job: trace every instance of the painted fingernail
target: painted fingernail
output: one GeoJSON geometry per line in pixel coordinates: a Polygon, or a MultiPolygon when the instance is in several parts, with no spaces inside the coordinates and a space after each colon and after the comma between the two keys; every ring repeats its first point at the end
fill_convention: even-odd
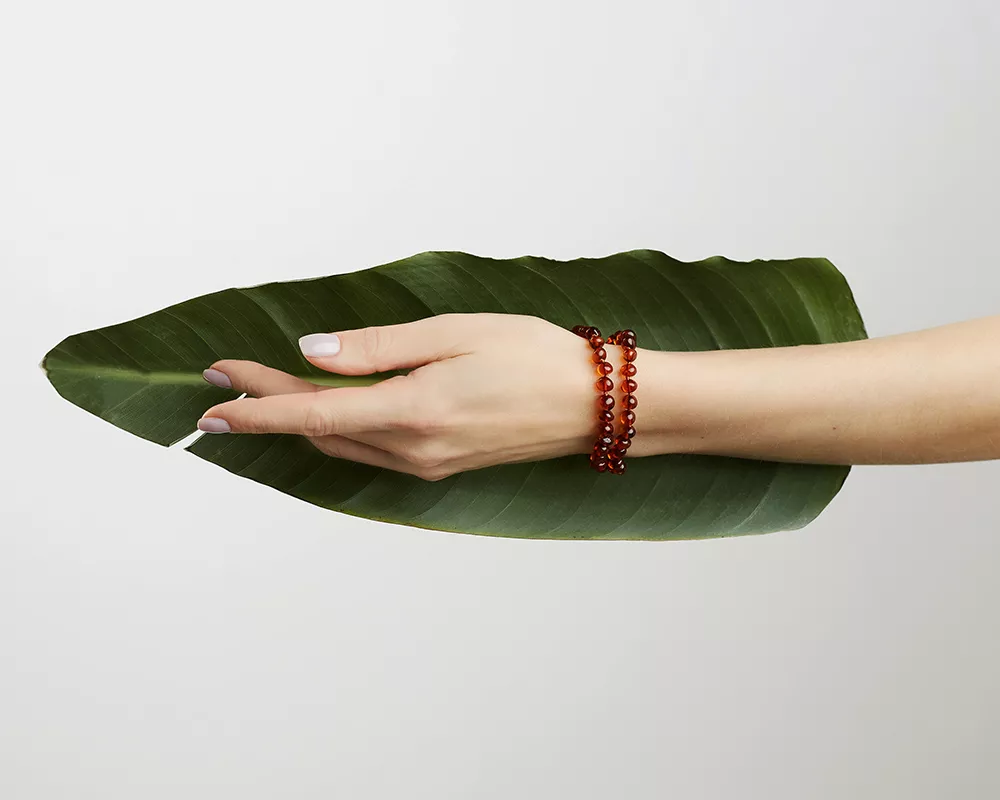
{"type": "Polygon", "coordinates": [[[203,376],[206,381],[218,387],[228,389],[232,389],[232,383],[229,377],[222,371],[210,368],[203,371],[203,376]]]}
{"type": "Polygon", "coordinates": [[[333,356],[340,352],[341,346],[340,338],[335,334],[311,334],[299,338],[299,345],[302,352],[305,356],[314,357],[320,357],[333,356]]]}
{"type": "Polygon", "coordinates": [[[229,424],[226,420],[219,418],[214,418],[206,417],[199,420],[197,426],[200,431],[208,433],[227,433],[231,432],[231,428],[229,424]]]}

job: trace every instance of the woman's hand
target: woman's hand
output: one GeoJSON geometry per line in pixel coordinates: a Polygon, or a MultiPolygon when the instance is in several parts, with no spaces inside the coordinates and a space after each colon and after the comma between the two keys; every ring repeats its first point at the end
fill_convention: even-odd
{"type": "MultiPolygon", "coordinates": [[[[569,331],[533,316],[483,313],[440,315],[409,323],[306,336],[299,341],[305,357],[316,367],[343,375],[357,376],[399,369],[413,370],[369,386],[328,388],[250,361],[218,360],[206,373],[206,380],[253,396],[214,406],[198,424],[201,431],[216,432],[302,434],[328,455],[414,474],[430,481],[462,471],[503,463],[540,460],[590,451],[595,435],[598,390],[594,387],[598,377],[588,342],[569,331]]],[[[621,358],[620,348],[608,346],[608,357],[617,368],[621,358]]]]}

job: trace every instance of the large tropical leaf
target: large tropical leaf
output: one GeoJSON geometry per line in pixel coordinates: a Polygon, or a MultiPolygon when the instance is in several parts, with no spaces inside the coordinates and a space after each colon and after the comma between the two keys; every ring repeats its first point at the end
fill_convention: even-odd
{"type": "MultiPolygon", "coordinates": [[[[203,410],[236,395],[204,383],[200,372],[219,358],[250,359],[330,385],[369,383],[395,373],[357,379],[322,373],[302,358],[296,343],[302,334],[405,322],[447,312],[495,312],[537,315],[566,328],[584,322],[608,331],[631,326],[645,348],[667,350],[751,348],[865,339],[865,328],[845,279],[827,259],[737,262],[718,257],[690,264],[644,249],[602,258],[561,262],[535,257],[495,260],[453,252],[431,252],[358,272],[309,280],[227,290],[199,297],[124,323],[71,336],[54,348],[42,364],[60,395],[117,426],[158,444],[169,445],[191,434],[203,410]]],[[[469,471],[436,482],[322,455],[302,438],[286,435],[230,435],[200,437],[187,450],[232,472],[320,506],[358,516],[441,530],[527,538],[680,539],[767,532],[803,527],[825,507],[845,481],[849,467],[782,463],[710,456],[666,455],[631,459],[625,476],[597,475],[583,455],[469,471]]]]}

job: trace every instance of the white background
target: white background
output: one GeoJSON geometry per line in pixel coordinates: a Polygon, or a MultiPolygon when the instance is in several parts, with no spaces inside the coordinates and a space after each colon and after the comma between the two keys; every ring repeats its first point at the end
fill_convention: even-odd
{"type": "Polygon", "coordinates": [[[408,529],[329,513],[124,433],[60,400],[36,365],[61,338],[221,288],[355,270],[430,249],[572,258],[649,246],[683,259],[829,256],[848,277],[873,336],[1000,312],[997,227],[1000,124],[1000,12],[995,0],[956,2],[653,2],[57,3],[0,3],[0,349],[4,427],[0,465],[0,795],[7,800],[114,798],[985,798],[1000,795],[1000,543],[1000,463],[857,468],[826,514],[804,531],[701,543],[532,543],[408,529]]]}

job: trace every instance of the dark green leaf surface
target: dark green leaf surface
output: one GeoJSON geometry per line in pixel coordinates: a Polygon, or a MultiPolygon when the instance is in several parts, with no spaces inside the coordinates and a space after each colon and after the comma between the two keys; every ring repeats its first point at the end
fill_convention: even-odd
{"type": "MultiPolygon", "coordinates": [[[[331,386],[370,383],[395,373],[350,379],[317,370],[302,357],[296,343],[301,335],[410,321],[452,311],[533,314],[563,327],[589,323],[606,330],[633,327],[644,348],[667,350],[750,348],[845,341],[866,338],[863,322],[844,277],[825,259],[737,262],[718,257],[688,264],[646,249],[602,258],[561,262],[535,257],[495,260],[453,252],[431,252],[362,271],[322,278],[227,290],[199,297],[121,324],[68,337],[47,355],[43,366],[61,396],[121,428],[165,446],[190,435],[204,409],[237,395],[205,384],[200,372],[219,358],[251,359],[331,386]]],[[[802,527],[822,511],[844,482],[850,468],[687,455],[632,458],[625,476],[597,475],[584,455],[470,471],[436,482],[322,455],[302,438],[283,435],[203,436],[187,450],[230,471],[317,505],[358,516],[441,530],[527,538],[684,539],[767,532],[802,527]]]]}

